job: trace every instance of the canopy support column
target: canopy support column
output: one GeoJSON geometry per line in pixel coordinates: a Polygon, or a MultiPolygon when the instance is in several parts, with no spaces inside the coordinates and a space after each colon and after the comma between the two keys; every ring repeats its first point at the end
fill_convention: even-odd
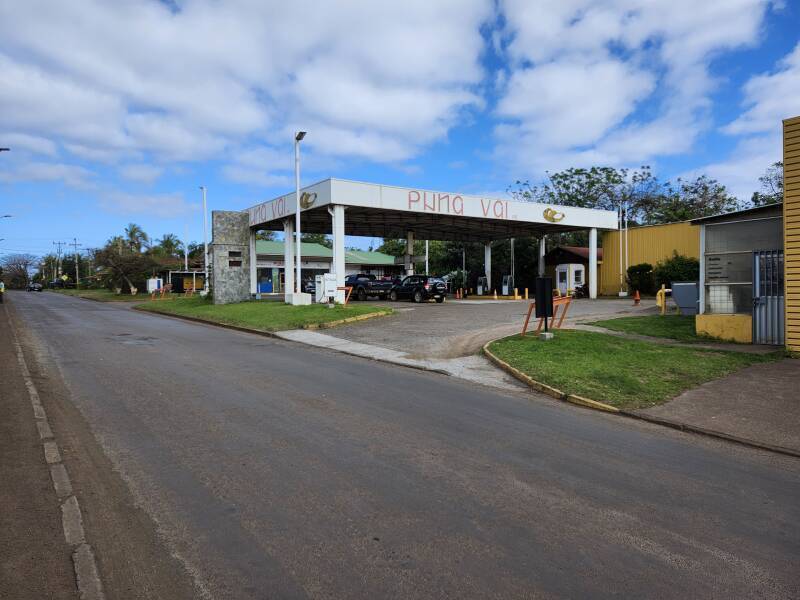
{"type": "Polygon", "coordinates": [[[294,234],[294,225],[291,218],[288,218],[283,221],[284,231],[284,281],[283,290],[285,297],[285,302],[291,304],[291,296],[294,292],[294,269],[295,265],[294,242],[293,238],[294,234]]]}
{"type": "MultiPolygon", "coordinates": [[[[346,269],[345,264],[345,207],[342,205],[334,205],[328,210],[332,217],[333,249],[333,261],[332,265],[336,280],[337,288],[343,288],[345,284],[346,269]]],[[[345,291],[341,290],[337,290],[336,297],[336,303],[344,303],[345,299],[345,291]]]]}
{"type": "Polygon", "coordinates": [[[589,297],[596,300],[597,294],[597,229],[592,227],[589,231],[589,273],[588,277],[589,283],[589,297]]]}
{"type": "Polygon", "coordinates": [[[487,280],[487,285],[489,290],[493,289],[492,285],[491,260],[491,254],[492,250],[491,246],[491,242],[486,242],[484,245],[484,264],[485,276],[487,280]]]}
{"type": "Polygon", "coordinates": [[[407,276],[414,275],[414,245],[415,237],[413,231],[408,231],[407,233],[405,261],[405,268],[407,276]]]}

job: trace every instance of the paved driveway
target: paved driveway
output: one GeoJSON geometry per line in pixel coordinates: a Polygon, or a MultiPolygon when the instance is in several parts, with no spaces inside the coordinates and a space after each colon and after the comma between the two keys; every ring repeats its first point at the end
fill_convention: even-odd
{"type": "MultiPolygon", "coordinates": [[[[453,358],[475,354],[487,341],[521,331],[528,305],[527,301],[502,301],[480,300],[448,301],[443,304],[430,303],[418,304],[407,302],[388,303],[397,313],[390,317],[359,322],[325,331],[329,335],[358,342],[371,344],[406,352],[410,358],[453,358]]],[[[655,311],[652,302],[634,307],[630,299],[608,299],[588,300],[574,300],[570,308],[566,324],[581,320],[600,319],[615,315],[632,314],[655,311]]]]}

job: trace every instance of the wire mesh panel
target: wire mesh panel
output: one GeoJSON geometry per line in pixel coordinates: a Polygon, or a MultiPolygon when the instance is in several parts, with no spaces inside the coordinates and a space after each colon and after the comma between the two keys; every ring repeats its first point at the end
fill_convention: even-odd
{"type": "Polygon", "coordinates": [[[784,345],[784,253],[779,250],[762,250],[753,252],[753,342],[759,344],[784,345]]]}

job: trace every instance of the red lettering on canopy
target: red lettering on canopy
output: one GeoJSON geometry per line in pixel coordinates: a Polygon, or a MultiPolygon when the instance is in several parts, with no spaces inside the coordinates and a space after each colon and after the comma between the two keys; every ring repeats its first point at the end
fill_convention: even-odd
{"type": "Polygon", "coordinates": [[[430,204],[429,201],[429,197],[427,196],[427,192],[423,192],[423,211],[428,211],[435,212],[437,211],[436,204],[436,195],[432,192],[430,199],[430,204]]]}
{"type": "Polygon", "coordinates": [[[455,214],[462,215],[464,214],[464,205],[463,198],[459,195],[457,195],[452,198],[453,211],[455,214]]]}
{"type": "Polygon", "coordinates": [[[503,218],[504,216],[504,206],[502,202],[500,201],[495,201],[493,209],[494,216],[498,218],[503,218]]]}
{"type": "Polygon", "coordinates": [[[410,190],[408,194],[408,207],[410,211],[414,203],[420,203],[420,193],[415,190],[410,190]]]}
{"type": "Polygon", "coordinates": [[[480,200],[484,216],[486,217],[488,216],[491,205],[491,201],[489,200],[484,200],[482,197],[480,200]]]}

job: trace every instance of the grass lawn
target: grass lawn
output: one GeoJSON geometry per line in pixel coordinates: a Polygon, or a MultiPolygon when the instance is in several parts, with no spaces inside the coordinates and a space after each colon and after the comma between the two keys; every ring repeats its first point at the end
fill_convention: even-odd
{"type": "Polygon", "coordinates": [[[117,294],[110,290],[104,289],[49,289],[45,291],[66,295],[95,300],[110,302],[131,301],[140,301],[144,298],[148,298],[147,294],[132,296],[129,294],[117,294]]]}
{"type": "Polygon", "coordinates": [[[630,333],[671,339],[683,342],[698,342],[721,341],[705,336],[698,336],[695,331],[695,316],[665,315],[648,315],[642,316],[624,317],[598,321],[591,324],[611,330],[630,333]]]}
{"type": "Polygon", "coordinates": [[[277,331],[302,328],[358,316],[374,314],[390,314],[392,309],[367,305],[349,304],[345,306],[337,306],[332,309],[325,304],[314,304],[306,306],[294,306],[275,301],[251,301],[233,304],[215,305],[209,300],[197,297],[150,301],[136,307],[148,311],[192,317],[214,322],[239,326],[262,331],[277,331]]]}
{"type": "Polygon", "coordinates": [[[721,377],[751,364],[773,361],[783,357],[782,352],[760,355],[657,344],[599,333],[571,330],[556,331],[554,340],[543,342],[532,336],[523,338],[518,335],[495,341],[489,348],[493,354],[538,381],[566,392],[606,403],[621,408],[640,408],[660,404],[697,385],[721,377]]]}

